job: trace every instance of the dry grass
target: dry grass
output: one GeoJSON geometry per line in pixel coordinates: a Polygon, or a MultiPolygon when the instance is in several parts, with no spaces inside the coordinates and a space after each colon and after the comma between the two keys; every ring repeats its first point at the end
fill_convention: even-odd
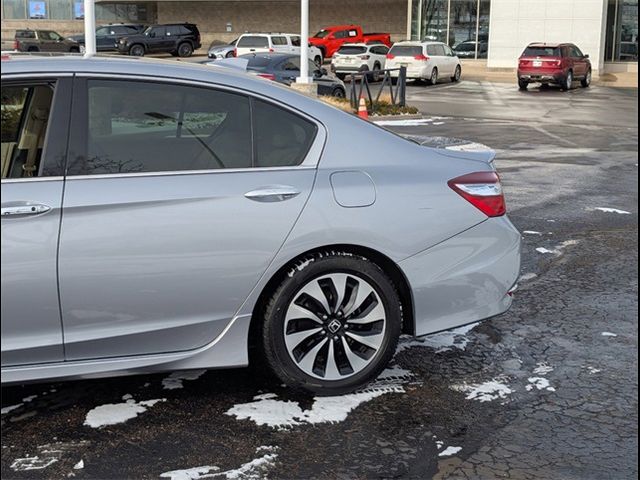
{"type": "MultiPolygon", "coordinates": [[[[418,113],[418,108],[411,106],[407,106],[401,107],[396,105],[392,105],[390,94],[383,94],[378,101],[374,101],[372,105],[368,100],[366,103],[369,114],[378,115],[389,115],[412,114],[418,113]]],[[[338,98],[326,96],[320,96],[319,99],[324,102],[348,113],[357,113],[357,109],[351,107],[349,99],[343,98],[338,98]]]]}

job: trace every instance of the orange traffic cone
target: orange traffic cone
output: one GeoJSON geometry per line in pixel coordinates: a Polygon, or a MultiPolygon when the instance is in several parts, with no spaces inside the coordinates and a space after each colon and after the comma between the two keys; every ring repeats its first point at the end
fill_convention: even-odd
{"type": "Polygon", "coordinates": [[[363,96],[360,96],[359,104],[358,109],[358,116],[366,120],[369,118],[365,100],[363,96]]]}

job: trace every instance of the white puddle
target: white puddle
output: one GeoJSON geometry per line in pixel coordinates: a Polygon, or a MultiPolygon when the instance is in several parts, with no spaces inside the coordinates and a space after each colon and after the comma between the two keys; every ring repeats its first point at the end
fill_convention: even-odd
{"type": "Polygon", "coordinates": [[[183,388],[183,380],[192,381],[197,379],[205,373],[206,373],[206,370],[192,370],[188,371],[180,371],[171,373],[168,377],[164,378],[162,381],[163,388],[167,390],[179,389],[183,388]]]}
{"type": "Polygon", "coordinates": [[[553,392],[557,390],[553,387],[551,387],[549,382],[547,378],[541,377],[528,377],[529,384],[525,387],[527,391],[531,391],[535,388],[538,390],[545,390],[553,392]]]}
{"type": "Polygon", "coordinates": [[[396,351],[396,354],[410,347],[425,347],[435,349],[437,354],[454,349],[465,350],[469,340],[466,336],[467,333],[480,324],[480,321],[469,325],[419,338],[407,337],[401,338],[396,351]]]}
{"type": "Polygon", "coordinates": [[[403,385],[411,379],[412,375],[409,371],[396,366],[386,369],[377,379],[364,390],[346,395],[325,397],[315,397],[310,409],[302,409],[298,402],[287,400],[279,400],[277,395],[273,393],[268,393],[255,396],[251,402],[236,405],[229,409],[225,414],[241,420],[248,419],[259,425],[264,425],[281,430],[285,430],[296,425],[307,424],[334,423],[343,421],[347,418],[348,414],[362,404],[387,393],[405,393],[403,385]]]}
{"type": "Polygon", "coordinates": [[[503,379],[498,378],[478,384],[464,384],[451,386],[451,389],[462,392],[467,393],[466,399],[470,400],[474,400],[482,402],[486,402],[500,399],[504,399],[513,392],[509,386],[504,383],[503,379]]]}
{"type": "Polygon", "coordinates": [[[260,480],[266,478],[269,469],[274,466],[278,455],[275,452],[278,447],[267,446],[257,448],[256,453],[269,452],[240,466],[239,468],[221,472],[219,467],[215,466],[204,466],[181,470],[177,470],[161,473],[160,478],[168,478],[172,480],[195,480],[204,478],[236,480],[260,480]]]}
{"type": "Polygon", "coordinates": [[[166,399],[157,399],[137,402],[129,395],[124,395],[122,399],[126,402],[115,404],[106,404],[94,408],[87,413],[84,424],[93,428],[97,428],[122,423],[136,417],[140,414],[145,412],[148,408],[159,402],[166,401],[166,399]]]}
{"type": "Polygon", "coordinates": [[[599,211],[607,213],[614,213],[626,215],[630,215],[632,213],[627,211],[614,208],[602,207],[595,207],[593,210],[599,211]]]}

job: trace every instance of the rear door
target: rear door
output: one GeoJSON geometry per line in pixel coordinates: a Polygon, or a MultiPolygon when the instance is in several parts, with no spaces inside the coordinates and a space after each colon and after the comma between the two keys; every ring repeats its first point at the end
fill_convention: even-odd
{"type": "Polygon", "coordinates": [[[2,76],[2,122],[1,249],[1,336],[2,366],[63,361],[63,337],[58,298],[57,269],[56,263],[63,188],[63,169],[67,143],[67,126],[69,121],[71,96],[71,78],[46,77],[25,79],[13,79],[9,76],[2,76]]]}
{"type": "Polygon", "coordinates": [[[65,330],[66,359],[72,360],[191,350],[209,343],[221,333],[257,283],[292,228],[312,188],[316,164],[323,140],[323,132],[318,124],[304,116],[243,93],[201,86],[117,78],[108,80],[86,77],[77,79],[79,94],[74,100],[70,161],[65,190],[59,264],[61,308],[65,330]]]}
{"type": "Polygon", "coordinates": [[[172,42],[171,37],[167,38],[166,31],[166,27],[161,26],[159,27],[154,27],[149,33],[147,43],[147,47],[149,52],[156,52],[161,51],[166,49],[168,45],[172,42]]]}
{"type": "Polygon", "coordinates": [[[236,44],[237,54],[239,56],[251,53],[268,52],[270,47],[269,46],[269,38],[265,35],[242,35],[236,44]]]}
{"type": "Polygon", "coordinates": [[[574,65],[574,77],[585,77],[588,67],[587,61],[584,57],[584,55],[576,45],[572,45],[568,47],[573,65],[574,65]]]}
{"type": "Polygon", "coordinates": [[[293,50],[286,36],[280,35],[272,35],[271,38],[272,49],[278,53],[291,53],[293,50]]]}

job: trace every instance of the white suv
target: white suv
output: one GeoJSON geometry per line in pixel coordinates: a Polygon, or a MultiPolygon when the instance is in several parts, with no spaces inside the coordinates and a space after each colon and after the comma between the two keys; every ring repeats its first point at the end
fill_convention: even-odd
{"type": "MultiPolygon", "coordinates": [[[[448,77],[455,82],[459,81],[461,76],[461,64],[459,59],[448,45],[440,42],[415,42],[407,41],[394,44],[387,56],[386,68],[390,69],[405,66],[407,70],[407,79],[425,80],[432,85],[436,84],[439,78],[444,78],[448,77]]],[[[399,74],[399,70],[391,71],[391,76],[396,78],[399,74]]]]}
{"type": "MultiPolygon", "coordinates": [[[[382,44],[349,43],[342,45],[338,51],[333,55],[331,63],[332,69],[340,79],[344,79],[346,75],[353,72],[374,71],[385,69],[386,58],[389,48],[382,44]]],[[[374,81],[378,81],[379,73],[372,73],[371,76],[374,81]]]]}
{"type": "MultiPolygon", "coordinates": [[[[246,33],[240,36],[236,44],[236,56],[252,53],[285,53],[300,54],[301,38],[299,34],[276,33],[246,33]]],[[[309,58],[318,66],[322,65],[323,61],[322,51],[314,46],[308,46],[309,58]]]]}

